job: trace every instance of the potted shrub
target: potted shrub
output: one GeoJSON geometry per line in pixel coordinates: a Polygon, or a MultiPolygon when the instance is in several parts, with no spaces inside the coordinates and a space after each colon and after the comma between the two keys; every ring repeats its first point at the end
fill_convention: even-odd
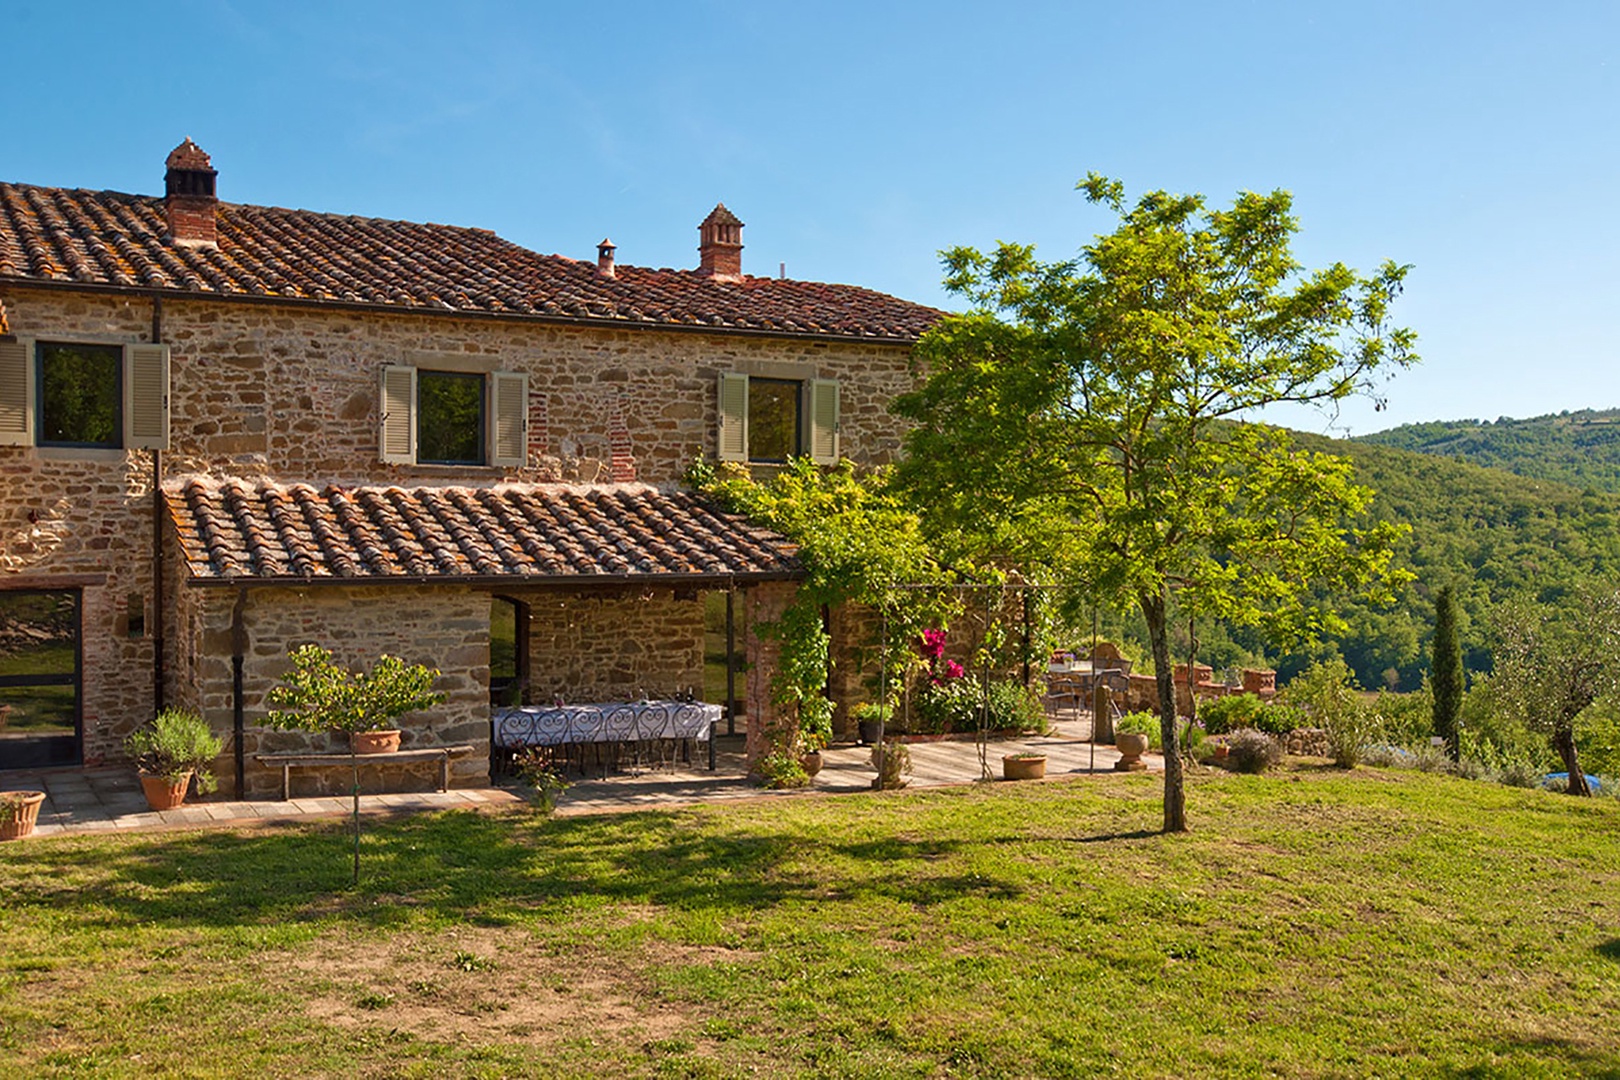
{"type": "Polygon", "coordinates": [[[1133,712],[1121,717],[1116,726],[1115,745],[1122,757],[1114,766],[1116,771],[1143,771],[1146,767],[1140,756],[1148,750],[1152,742],[1152,733],[1157,730],[1159,723],[1158,717],[1149,712],[1133,712]]]}
{"type": "Polygon", "coordinates": [[[859,741],[864,745],[874,745],[880,737],[881,730],[892,720],[893,707],[873,702],[868,702],[858,706],[852,711],[857,723],[859,741]]]}
{"type": "Polygon", "coordinates": [[[0,840],[10,840],[29,836],[34,830],[45,795],[44,791],[0,791],[0,840]]]}
{"type": "Polygon", "coordinates": [[[1002,757],[1004,778],[1008,780],[1039,779],[1044,778],[1047,761],[1047,755],[1034,751],[1022,751],[1002,757]]]}
{"type": "Polygon", "coordinates": [[[191,781],[196,777],[198,794],[207,794],[216,788],[211,766],[221,752],[222,742],[197,713],[170,708],[162,711],[148,724],[136,730],[126,739],[125,748],[138,767],[143,791],[153,811],[172,810],[183,804],[191,781]]]}
{"type": "Polygon", "coordinates": [[[798,740],[800,765],[808,777],[813,777],[824,767],[821,751],[831,739],[833,702],[822,696],[817,695],[800,702],[798,740]]]}
{"type": "Polygon", "coordinates": [[[887,739],[873,746],[872,762],[879,775],[873,779],[873,787],[882,790],[902,789],[908,782],[905,778],[911,767],[909,750],[905,744],[896,739],[887,739]]]}

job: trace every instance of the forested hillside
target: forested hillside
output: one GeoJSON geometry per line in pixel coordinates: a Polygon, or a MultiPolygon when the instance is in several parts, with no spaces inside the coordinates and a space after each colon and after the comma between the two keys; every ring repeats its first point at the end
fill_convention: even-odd
{"type": "Polygon", "coordinates": [[[1419,423],[1359,437],[1356,442],[1455,458],[1533,478],[1557,481],[1579,487],[1620,492],[1620,409],[1569,412],[1526,419],[1501,418],[1492,423],[1469,420],[1419,423]]]}
{"type": "MultiPolygon", "coordinates": [[[[1620,569],[1620,495],[1578,488],[1442,458],[1360,442],[1297,435],[1301,445],[1347,456],[1355,462],[1358,480],[1377,491],[1373,511],[1381,517],[1410,524],[1411,531],[1398,550],[1398,562],[1416,575],[1393,608],[1375,611],[1355,602],[1339,605],[1351,622],[1351,633],[1337,644],[1366,686],[1387,685],[1386,673],[1393,671],[1402,689],[1415,689],[1425,668],[1432,631],[1434,591],[1448,582],[1455,586],[1463,617],[1463,640],[1468,667],[1478,670],[1489,666],[1484,615],[1491,604],[1524,589],[1550,600],[1583,575],[1620,569]]],[[[1301,655],[1284,659],[1284,670],[1302,665],[1308,657],[1301,655]]]]}

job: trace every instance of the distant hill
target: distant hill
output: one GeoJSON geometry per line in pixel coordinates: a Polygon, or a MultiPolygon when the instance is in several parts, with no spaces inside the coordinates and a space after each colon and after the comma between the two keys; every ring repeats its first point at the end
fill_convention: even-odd
{"type": "MultiPolygon", "coordinates": [[[[1337,440],[1295,432],[1300,446],[1348,457],[1355,465],[1357,481],[1375,490],[1373,516],[1410,525],[1412,531],[1397,549],[1397,562],[1416,575],[1391,609],[1377,610],[1352,602],[1340,602],[1351,631],[1335,643],[1366,686],[1384,685],[1383,673],[1393,670],[1403,688],[1415,688],[1426,667],[1432,632],[1434,591],[1442,584],[1454,584],[1463,613],[1466,660],[1472,669],[1489,667],[1485,621],[1490,606],[1515,592],[1528,591],[1549,599],[1563,593],[1576,579],[1591,574],[1620,571],[1620,494],[1525,476],[1359,440],[1337,440]]],[[[1304,665],[1307,655],[1279,658],[1279,670],[1286,675],[1304,665]]]]}
{"type": "Polygon", "coordinates": [[[1493,422],[1469,420],[1411,424],[1356,438],[1355,442],[1454,458],[1482,466],[1502,469],[1523,477],[1554,481],[1578,487],[1620,493],[1620,409],[1568,412],[1525,419],[1502,418],[1493,422]]]}

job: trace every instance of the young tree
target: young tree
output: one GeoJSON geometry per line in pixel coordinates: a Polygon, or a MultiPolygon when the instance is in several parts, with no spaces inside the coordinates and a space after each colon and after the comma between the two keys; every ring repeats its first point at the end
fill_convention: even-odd
{"type": "MultiPolygon", "coordinates": [[[[292,667],[266,697],[272,708],[265,720],[272,727],[318,731],[337,730],[351,734],[382,729],[401,716],[430,707],[445,700],[445,695],[431,689],[440,672],[421,665],[406,665],[400,658],[384,654],[368,671],[354,672],[335,663],[329,651],[311,643],[289,651],[292,667]]],[[[353,781],[353,882],[358,884],[360,861],[360,783],[358,759],[351,740],[350,753],[353,781]]]]}
{"type": "Polygon", "coordinates": [[[1452,586],[1446,585],[1439,590],[1436,597],[1436,618],[1431,666],[1433,732],[1445,740],[1447,754],[1455,761],[1460,755],[1458,720],[1465,689],[1462,653],[1457,621],[1456,603],[1452,586]]]}
{"type": "Polygon", "coordinates": [[[1522,717],[1528,727],[1547,736],[1568,772],[1568,793],[1584,797],[1592,794],[1579,763],[1574,733],[1576,719],[1597,700],[1614,700],[1620,690],[1620,585],[1588,583],[1575,591],[1564,603],[1551,607],[1520,598],[1501,607],[1495,620],[1495,672],[1492,682],[1506,708],[1522,717]]]}
{"type": "Polygon", "coordinates": [[[1204,198],[1153,192],[1126,209],[1122,185],[1093,174],[1078,186],[1121,216],[1120,224],[1069,262],[1041,263],[1031,247],[1003,243],[989,256],[969,247],[946,251],[947,288],[971,302],[972,311],[944,319],[918,343],[927,382],[896,402],[895,411],[915,422],[900,473],[937,538],[961,552],[1009,558],[1089,594],[1136,603],[1146,620],[1157,677],[1165,758],[1164,828],[1187,829],[1168,630],[1172,610],[1266,628],[1286,643],[1338,624],[1335,616],[1312,602],[1313,588],[1344,588],[1388,581],[1394,525],[1349,526],[1370,498],[1341,458],[1296,450],[1282,430],[1249,421],[1257,410],[1279,403],[1330,403],[1372,390],[1379,374],[1414,362],[1412,331],[1390,327],[1387,314],[1407,271],[1391,262],[1366,278],[1339,264],[1305,275],[1288,247],[1296,226],[1288,193],[1241,194],[1228,210],[1207,209],[1204,198]]]}

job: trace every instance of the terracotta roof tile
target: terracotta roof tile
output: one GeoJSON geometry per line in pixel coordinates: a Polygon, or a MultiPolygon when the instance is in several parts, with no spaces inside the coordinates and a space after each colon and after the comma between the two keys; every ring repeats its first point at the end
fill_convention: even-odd
{"type": "Polygon", "coordinates": [[[796,548],[785,538],[715,508],[689,492],[665,492],[643,485],[584,487],[509,484],[490,488],[443,486],[413,488],[288,485],[192,477],[173,481],[164,488],[169,510],[190,575],[198,580],[289,579],[365,582],[404,578],[586,579],[608,575],[653,581],[660,577],[797,576],[796,548]]]}
{"type": "Polygon", "coordinates": [[[220,202],[217,211],[217,248],[172,246],[164,239],[169,229],[161,197],[0,183],[0,279],[168,290],[216,296],[265,297],[297,302],[338,302],[410,309],[578,319],[623,324],[693,326],[911,341],[941,316],[941,311],[855,286],[747,276],[723,282],[694,270],[650,269],[620,264],[611,278],[598,273],[595,262],[538,254],[481,229],[395,221],[220,202]]]}

